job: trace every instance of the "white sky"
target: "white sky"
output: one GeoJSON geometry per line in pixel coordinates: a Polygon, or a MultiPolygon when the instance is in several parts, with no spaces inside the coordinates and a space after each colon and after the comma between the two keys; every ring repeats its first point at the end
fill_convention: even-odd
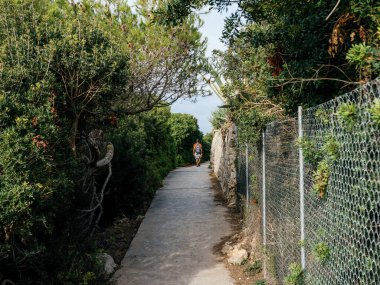
{"type": "MultiPolygon", "coordinates": [[[[172,105],[172,112],[177,113],[187,113],[196,117],[201,131],[205,134],[212,131],[212,127],[209,121],[212,112],[216,110],[218,106],[222,105],[221,101],[214,93],[212,96],[204,97],[198,97],[197,102],[194,103],[186,100],[180,100],[172,105]]],[[[232,9],[227,12],[220,13],[213,9],[210,13],[200,15],[204,23],[201,32],[204,37],[208,39],[208,45],[206,53],[207,56],[211,56],[213,50],[217,49],[221,50],[225,50],[225,46],[220,41],[224,25],[224,20],[227,15],[231,13],[232,9]]]]}

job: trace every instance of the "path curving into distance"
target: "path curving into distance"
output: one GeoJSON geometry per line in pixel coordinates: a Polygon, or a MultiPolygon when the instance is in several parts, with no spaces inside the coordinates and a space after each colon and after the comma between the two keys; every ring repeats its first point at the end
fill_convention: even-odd
{"type": "Polygon", "coordinates": [[[233,285],[233,281],[223,263],[217,260],[217,256],[213,252],[213,248],[225,237],[232,233],[231,226],[227,220],[227,208],[214,201],[214,193],[208,164],[202,164],[201,167],[188,167],[178,168],[170,173],[164,182],[164,186],[158,190],[134,239],[122,262],[121,267],[114,276],[117,285],[233,285]]]}

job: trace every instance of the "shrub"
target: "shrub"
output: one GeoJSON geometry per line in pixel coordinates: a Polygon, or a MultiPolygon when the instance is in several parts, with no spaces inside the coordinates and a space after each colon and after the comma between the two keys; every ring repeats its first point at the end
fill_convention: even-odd
{"type": "Polygon", "coordinates": [[[292,263],[289,267],[289,274],[284,280],[285,284],[288,285],[304,285],[303,271],[301,265],[300,265],[296,263],[292,263]]]}
{"type": "Polygon", "coordinates": [[[357,111],[355,105],[352,103],[345,103],[341,104],[337,111],[337,114],[341,124],[346,130],[352,132],[354,129],[357,119],[357,111]]]}
{"type": "Polygon", "coordinates": [[[313,250],[313,254],[314,256],[319,262],[324,263],[329,258],[330,254],[330,249],[326,243],[322,242],[319,243],[314,246],[313,250]]]}
{"type": "Polygon", "coordinates": [[[210,119],[210,122],[214,129],[216,130],[221,128],[227,120],[228,109],[222,108],[220,108],[213,112],[210,119]]]}
{"type": "Polygon", "coordinates": [[[324,152],[327,160],[331,163],[335,162],[339,157],[339,150],[340,146],[338,142],[334,136],[332,135],[330,135],[326,140],[325,144],[323,145],[322,149],[324,152]]]}
{"type": "Polygon", "coordinates": [[[372,106],[369,109],[369,110],[371,117],[372,121],[378,126],[380,126],[380,99],[376,98],[373,102],[372,106]]]}
{"type": "Polygon", "coordinates": [[[176,143],[177,161],[178,165],[182,166],[188,164],[193,163],[194,161],[192,150],[193,145],[196,139],[202,140],[203,135],[200,131],[198,126],[197,119],[193,116],[189,114],[179,114],[175,113],[170,116],[169,123],[171,127],[171,133],[176,143]]]}
{"type": "Polygon", "coordinates": [[[297,141],[297,143],[302,149],[305,162],[310,164],[313,166],[317,165],[320,160],[321,160],[322,156],[322,154],[320,150],[318,150],[316,146],[314,141],[308,139],[303,137],[297,141]]]}
{"type": "Polygon", "coordinates": [[[261,272],[262,270],[262,261],[258,260],[256,260],[245,269],[245,272],[249,274],[250,275],[254,275],[261,272]]]}
{"type": "Polygon", "coordinates": [[[325,196],[329,178],[330,174],[330,168],[326,160],[322,160],[320,163],[319,161],[316,171],[313,172],[313,176],[314,182],[313,189],[315,192],[319,197],[319,198],[323,198],[325,196]]]}

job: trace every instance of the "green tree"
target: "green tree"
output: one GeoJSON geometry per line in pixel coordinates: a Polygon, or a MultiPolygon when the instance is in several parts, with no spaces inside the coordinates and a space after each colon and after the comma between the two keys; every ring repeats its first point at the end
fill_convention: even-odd
{"type": "Polygon", "coordinates": [[[190,18],[179,25],[170,27],[151,21],[148,6],[134,14],[124,1],[95,1],[85,0],[74,3],[67,1],[0,0],[0,152],[0,204],[0,267],[10,272],[19,285],[33,281],[48,284],[85,284],[98,277],[99,272],[87,239],[97,227],[104,211],[104,196],[112,188],[106,187],[112,172],[111,163],[106,168],[97,164],[105,154],[115,153],[112,163],[121,168],[114,169],[111,183],[117,191],[124,191],[120,185],[126,172],[144,173],[141,192],[152,192],[160,183],[162,178],[174,164],[174,142],[169,135],[168,109],[155,110],[136,118],[129,115],[152,110],[157,106],[169,105],[181,97],[192,97],[203,92],[197,83],[204,68],[204,44],[200,39],[196,20],[190,18]],[[128,155],[132,165],[122,164],[123,155],[128,155]],[[160,133],[164,134],[165,144],[156,143],[160,133]],[[121,141],[129,138],[131,142],[126,150],[121,141]],[[141,151],[142,157],[135,157],[141,151]]]}
{"type": "Polygon", "coordinates": [[[193,116],[189,114],[185,114],[174,113],[169,120],[171,128],[171,133],[175,140],[177,149],[177,165],[184,165],[189,164],[194,162],[192,150],[193,145],[197,138],[201,140],[203,135],[200,131],[198,126],[197,119],[193,116]]]}
{"type": "MultiPolygon", "coordinates": [[[[216,57],[217,64],[216,69],[221,77],[228,79],[222,95],[230,98],[234,109],[245,110],[259,107],[261,113],[277,118],[279,114],[284,115],[294,113],[298,105],[314,106],[346,92],[360,84],[379,76],[379,41],[380,7],[377,1],[339,1],[336,7],[336,1],[285,1],[273,0],[267,1],[241,0],[237,1],[221,0],[209,0],[211,6],[220,10],[228,8],[232,3],[236,3],[238,8],[226,21],[223,38],[228,48],[226,52],[217,52],[216,57]]],[[[189,5],[195,7],[200,3],[193,0],[189,5]]],[[[169,1],[174,7],[176,2],[169,1]]]]}
{"type": "Polygon", "coordinates": [[[110,188],[114,189],[108,196],[105,201],[105,211],[107,214],[107,219],[111,219],[116,216],[121,212],[132,216],[136,215],[141,208],[147,207],[153,197],[156,190],[160,187],[163,180],[166,176],[176,165],[176,147],[174,139],[171,135],[171,129],[169,121],[171,116],[170,109],[166,107],[164,108],[156,108],[148,112],[126,117],[118,121],[117,127],[110,129],[108,135],[114,143],[117,150],[113,161],[114,169],[114,174],[110,181],[110,188]]]}
{"type": "Polygon", "coordinates": [[[203,136],[203,138],[201,142],[203,147],[203,152],[204,152],[202,160],[205,161],[206,161],[210,160],[211,148],[212,140],[213,136],[212,133],[207,133],[207,134],[203,136]]]}

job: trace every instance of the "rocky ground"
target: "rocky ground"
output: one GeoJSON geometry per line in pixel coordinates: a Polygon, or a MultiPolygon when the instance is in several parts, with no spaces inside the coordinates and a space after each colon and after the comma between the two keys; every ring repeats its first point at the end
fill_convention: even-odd
{"type": "MultiPolygon", "coordinates": [[[[225,238],[222,242],[215,246],[214,251],[224,263],[229,270],[231,275],[235,282],[235,285],[267,285],[270,283],[263,283],[263,257],[261,251],[261,246],[258,240],[258,234],[254,232],[257,225],[251,225],[256,221],[244,221],[243,217],[240,211],[239,211],[234,207],[229,209],[228,217],[235,232],[230,237],[225,238]]],[[[215,200],[227,206],[227,201],[222,193],[218,180],[213,175],[212,179],[215,192],[215,200]]]]}
{"type": "Polygon", "coordinates": [[[130,218],[126,217],[123,217],[116,219],[112,226],[109,227],[102,232],[97,234],[97,238],[99,241],[99,243],[104,251],[111,256],[112,256],[116,264],[120,264],[130,244],[134,237],[143,218],[143,216],[139,216],[135,219],[130,218]]]}

